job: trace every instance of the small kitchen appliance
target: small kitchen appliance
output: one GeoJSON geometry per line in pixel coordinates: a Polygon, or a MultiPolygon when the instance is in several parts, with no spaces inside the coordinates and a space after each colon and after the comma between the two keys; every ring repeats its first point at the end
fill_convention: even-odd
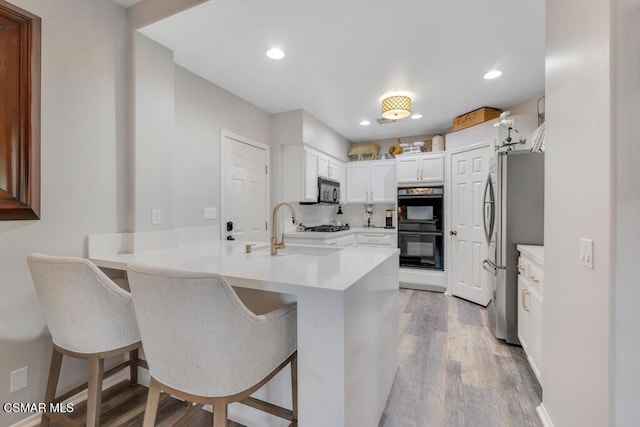
{"type": "Polygon", "coordinates": [[[393,210],[389,209],[387,210],[385,210],[385,228],[393,228],[393,210]]]}

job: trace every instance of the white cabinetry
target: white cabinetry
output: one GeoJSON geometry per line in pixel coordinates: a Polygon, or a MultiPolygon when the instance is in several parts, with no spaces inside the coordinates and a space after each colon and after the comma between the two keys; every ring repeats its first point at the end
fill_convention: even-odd
{"type": "MultiPolygon", "coordinates": [[[[283,151],[282,179],[283,185],[283,197],[285,200],[301,202],[316,202],[318,197],[318,176],[333,180],[341,183],[341,193],[344,193],[344,163],[325,154],[319,152],[303,144],[285,145],[283,151]]],[[[345,198],[341,194],[341,202],[345,198]]]]}
{"type": "Polygon", "coordinates": [[[396,234],[381,232],[372,231],[370,232],[359,232],[357,235],[357,240],[358,246],[373,247],[397,247],[396,238],[396,234]]]}
{"type": "Polygon", "coordinates": [[[444,182],[444,154],[434,154],[416,155],[412,154],[396,157],[396,176],[398,184],[419,183],[444,182]]]}
{"type": "Polygon", "coordinates": [[[391,160],[389,161],[363,161],[350,163],[346,165],[346,180],[345,203],[394,203],[396,198],[395,167],[395,162],[391,160]]]}
{"type": "Polygon", "coordinates": [[[301,144],[299,145],[289,145],[284,147],[283,154],[283,197],[285,200],[302,202],[313,202],[317,201],[318,181],[318,153],[301,144]]]}
{"type": "Polygon", "coordinates": [[[542,259],[533,259],[538,252],[528,252],[529,248],[541,248],[528,245],[518,245],[521,255],[518,261],[518,338],[526,354],[533,371],[542,385],[543,374],[541,370],[542,348],[542,315],[543,293],[543,272],[542,259]]]}
{"type": "Polygon", "coordinates": [[[335,159],[329,157],[323,154],[318,154],[318,176],[319,176],[340,182],[340,176],[342,162],[335,159]]]}

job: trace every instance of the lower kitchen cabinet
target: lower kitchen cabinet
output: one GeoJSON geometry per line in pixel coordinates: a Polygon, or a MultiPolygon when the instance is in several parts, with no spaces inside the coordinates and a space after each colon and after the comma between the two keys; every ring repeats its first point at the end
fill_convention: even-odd
{"type": "Polygon", "coordinates": [[[331,234],[333,233],[324,233],[298,232],[285,234],[285,243],[322,246],[351,247],[349,246],[370,247],[397,247],[397,234],[395,229],[378,229],[370,230],[366,228],[356,228],[348,231],[339,232],[337,236],[331,234]]]}
{"type": "MultiPolygon", "coordinates": [[[[518,261],[518,338],[526,354],[531,367],[539,382],[543,384],[542,359],[542,335],[543,285],[542,281],[543,275],[543,265],[531,259],[523,248],[541,248],[527,245],[518,245],[521,255],[518,261]]],[[[530,255],[535,255],[539,252],[535,252],[530,255]]]]}

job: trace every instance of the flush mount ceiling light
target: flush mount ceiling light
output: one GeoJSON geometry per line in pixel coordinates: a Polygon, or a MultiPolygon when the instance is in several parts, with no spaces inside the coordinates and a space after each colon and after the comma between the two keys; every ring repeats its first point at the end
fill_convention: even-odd
{"type": "Polygon", "coordinates": [[[423,115],[421,114],[415,113],[417,114],[414,114],[410,117],[413,119],[419,119],[423,117],[423,115]]]}
{"type": "Polygon", "coordinates": [[[498,70],[491,70],[484,75],[484,79],[494,79],[500,77],[502,74],[502,72],[498,70]]]}
{"type": "Polygon", "coordinates": [[[394,120],[401,119],[407,117],[411,114],[411,98],[407,96],[398,95],[385,98],[382,102],[382,117],[386,119],[394,120]]]}
{"type": "Polygon", "coordinates": [[[277,60],[282,59],[285,55],[285,54],[281,49],[277,48],[274,47],[266,51],[266,55],[271,59],[277,60]]]}
{"type": "Polygon", "coordinates": [[[371,125],[370,124],[370,122],[366,120],[364,120],[360,122],[360,125],[365,126],[371,125]]]}

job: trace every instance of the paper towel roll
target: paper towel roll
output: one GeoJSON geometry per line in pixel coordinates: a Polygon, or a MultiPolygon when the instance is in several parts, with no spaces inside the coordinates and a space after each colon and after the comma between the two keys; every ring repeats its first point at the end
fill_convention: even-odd
{"type": "Polygon", "coordinates": [[[445,149],[445,144],[444,137],[441,135],[435,135],[432,139],[432,150],[433,152],[444,151],[445,149]]]}

